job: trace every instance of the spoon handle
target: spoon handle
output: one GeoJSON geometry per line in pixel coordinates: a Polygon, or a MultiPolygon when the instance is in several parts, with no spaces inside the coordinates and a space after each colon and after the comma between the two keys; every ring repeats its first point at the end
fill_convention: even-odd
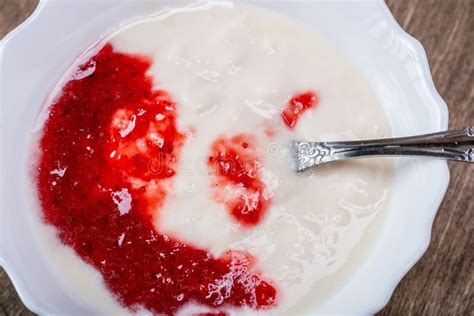
{"type": "Polygon", "coordinates": [[[416,136],[395,138],[353,141],[325,142],[311,142],[297,141],[293,142],[295,157],[295,171],[303,171],[311,167],[342,160],[371,156],[425,156],[465,162],[474,162],[474,125],[463,129],[440,132],[416,136]]]}

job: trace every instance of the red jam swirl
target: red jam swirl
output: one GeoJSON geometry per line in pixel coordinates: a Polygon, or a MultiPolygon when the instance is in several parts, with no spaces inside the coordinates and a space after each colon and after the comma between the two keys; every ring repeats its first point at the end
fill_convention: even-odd
{"type": "Polygon", "coordinates": [[[257,153],[258,144],[252,135],[246,134],[239,134],[230,138],[222,137],[213,142],[211,148],[211,152],[208,161],[211,173],[211,184],[213,192],[213,198],[218,202],[224,204],[234,219],[245,226],[252,226],[258,224],[267,210],[270,204],[270,197],[265,185],[261,178],[261,159],[257,153]]]}
{"type": "Polygon", "coordinates": [[[306,91],[308,92],[301,93],[294,96],[290,99],[286,106],[281,113],[282,120],[286,124],[288,128],[293,129],[298,121],[305,111],[314,107],[318,104],[319,100],[317,94],[311,91],[306,91]]]}
{"type": "MultiPolygon", "coordinates": [[[[159,209],[169,194],[179,161],[184,135],[176,126],[177,106],[167,92],[153,89],[152,80],[146,73],[152,63],[148,58],[115,52],[112,45],[108,44],[80,68],[74,79],[68,82],[52,106],[39,144],[41,152],[38,163],[36,183],[45,221],[56,227],[60,241],[72,248],[82,259],[100,272],[107,287],[114,293],[121,304],[132,310],[145,308],[156,314],[174,314],[186,303],[192,302],[208,306],[211,313],[227,306],[238,307],[245,306],[256,309],[269,308],[275,305],[277,293],[271,281],[264,279],[255,268],[255,259],[248,254],[230,250],[220,257],[214,257],[207,251],[179,241],[155,231],[153,220],[159,220],[159,209]]],[[[228,181],[235,185],[242,183],[246,192],[262,196],[264,187],[253,166],[248,170],[242,167],[242,162],[253,161],[254,142],[246,137],[237,136],[230,139],[219,140],[214,144],[212,156],[218,159],[222,157],[234,163],[231,175],[219,166],[216,175],[216,183],[228,181]]],[[[231,208],[234,216],[245,223],[257,223],[269,202],[258,197],[255,208],[249,208],[238,201],[226,201],[231,208]]]]}

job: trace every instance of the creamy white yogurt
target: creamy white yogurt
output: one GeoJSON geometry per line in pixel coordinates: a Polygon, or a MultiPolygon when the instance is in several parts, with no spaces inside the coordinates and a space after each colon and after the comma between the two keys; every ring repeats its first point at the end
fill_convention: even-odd
{"type": "MultiPolygon", "coordinates": [[[[150,56],[154,62],[149,72],[157,89],[163,89],[169,92],[178,105],[178,122],[180,129],[193,131],[182,151],[180,168],[174,180],[174,188],[164,207],[157,211],[156,230],[207,250],[217,256],[227,249],[246,250],[257,258],[257,265],[266,277],[276,282],[279,295],[278,306],[267,313],[283,314],[315,310],[318,305],[346,281],[368,253],[383,221],[383,212],[390,194],[393,170],[390,159],[363,160],[337,164],[299,174],[292,171],[288,143],[290,139],[325,140],[360,139],[386,137],[390,132],[387,120],[380,105],[359,72],[334,48],[324,39],[305,30],[304,26],[286,18],[261,9],[244,6],[220,5],[206,5],[192,9],[178,10],[138,21],[120,30],[110,40],[115,49],[122,52],[150,56]],[[234,220],[224,206],[212,199],[209,176],[206,169],[210,146],[217,137],[224,135],[231,136],[239,133],[251,133],[257,135],[263,160],[262,175],[273,201],[263,221],[253,228],[244,228],[234,220]],[[306,90],[316,91],[320,97],[319,105],[302,116],[295,129],[290,131],[281,121],[279,113],[293,95],[306,90]],[[268,126],[275,128],[275,137],[268,137],[264,131],[268,126]]],[[[103,284],[100,275],[64,246],[51,242],[55,237],[49,232],[44,239],[52,258],[52,263],[65,278],[77,295],[104,312],[123,312],[103,284]]],[[[200,307],[188,306],[182,312],[198,311],[200,307]]],[[[232,313],[249,312],[235,309],[232,313]]]]}

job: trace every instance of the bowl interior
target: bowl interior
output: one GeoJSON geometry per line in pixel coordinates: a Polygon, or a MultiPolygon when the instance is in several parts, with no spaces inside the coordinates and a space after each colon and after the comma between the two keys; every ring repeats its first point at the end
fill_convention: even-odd
{"type": "MultiPolygon", "coordinates": [[[[2,147],[1,164],[0,256],[0,262],[7,270],[25,304],[37,313],[90,313],[94,309],[63,290],[60,279],[51,271],[44,256],[39,250],[28,220],[31,215],[31,204],[24,198],[30,179],[28,172],[31,131],[41,108],[64,73],[83,51],[98,41],[98,34],[105,35],[113,28],[134,17],[148,14],[170,6],[177,6],[175,1],[89,1],[68,3],[61,1],[42,1],[31,18],[5,38],[0,47],[0,97],[1,111],[0,122],[2,147]]],[[[425,54],[420,44],[399,27],[382,1],[293,2],[287,1],[247,3],[264,6],[300,21],[310,29],[323,35],[345,55],[361,71],[383,106],[396,137],[447,129],[447,109],[432,83],[425,54]]],[[[317,310],[322,313],[373,313],[385,305],[398,281],[418,259],[428,246],[432,221],[446,189],[449,178],[446,163],[440,160],[396,159],[396,173],[392,199],[383,229],[375,246],[361,267],[333,297],[317,310]]],[[[184,5],[190,1],[180,1],[177,5],[184,5]]]]}

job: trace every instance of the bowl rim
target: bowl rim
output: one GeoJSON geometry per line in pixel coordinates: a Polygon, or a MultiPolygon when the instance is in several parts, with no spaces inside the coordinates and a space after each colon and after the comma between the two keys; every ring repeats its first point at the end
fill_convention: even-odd
{"type": "MultiPolygon", "coordinates": [[[[437,100],[432,106],[437,106],[441,115],[439,124],[446,130],[448,129],[449,117],[449,110],[447,105],[439,93],[433,80],[426,51],[420,41],[407,32],[397,21],[384,0],[376,0],[382,7],[386,17],[391,21],[390,26],[396,30],[397,35],[405,40],[407,45],[411,47],[416,53],[418,58],[418,64],[423,68],[423,78],[432,95],[437,100]]],[[[391,288],[387,290],[388,295],[376,310],[377,313],[384,308],[389,302],[395,290],[399,284],[406,275],[421,258],[426,253],[431,241],[432,228],[435,217],[444,198],[448,188],[450,180],[450,173],[447,162],[443,161],[444,182],[440,184],[440,189],[433,202],[433,207],[427,228],[424,234],[424,242],[420,244],[416,255],[412,258],[410,262],[398,276],[392,280],[391,288]]]]}
{"type": "MultiPolygon", "coordinates": [[[[9,264],[5,254],[0,252],[0,266],[5,271],[22,302],[29,310],[41,316],[42,312],[40,305],[38,306],[37,302],[26,287],[26,282],[20,280],[22,279],[20,275],[14,267],[15,266],[9,264]]],[[[41,13],[48,0],[38,0],[38,4],[34,10],[23,22],[7,33],[4,37],[0,39],[0,70],[3,63],[3,53],[7,43],[11,41],[26,28],[31,24],[31,22],[37,18],[41,13]]],[[[2,117],[3,107],[0,103],[0,120],[2,117]]],[[[0,97],[2,94],[2,86],[0,80],[0,97]]],[[[3,214],[0,209],[0,219],[2,218],[3,214]]],[[[0,251],[1,251],[2,244],[0,239],[0,251]]],[[[0,169],[0,174],[2,174],[4,170],[0,169]]],[[[4,157],[0,156],[0,163],[3,158],[4,157]]],[[[2,127],[1,120],[0,122],[0,128],[2,127]]],[[[0,181],[0,189],[2,184],[0,181]]]]}
{"type": "MultiPolygon", "coordinates": [[[[448,107],[437,91],[432,78],[426,53],[422,45],[419,41],[404,30],[397,22],[384,0],[374,0],[383,10],[385,18],[390,21],[389,26],[397,37],[403,39],[405,45],[409,46],[417,56],[416,64],[422,68],[423,72],[421,76],[431,95],[437,101],[432,104],[440,114],[440,121],[438,124],[447,130],[448,125],[448,107]]],[[[430,243],[431,233],[431,228],[433,224],[434,218],[447,190],[450,176],[446,161],[442,165],[444,174],[443,177],[444,182],[440,184],[440,189],[437,196],[433,198],[432,208],[427,229],[419,234],[424,236],[423,242],[419,244],[417,254],[411,258],[410,262],[402,271],[398,271],[397,276],[393,278],[390,287],[386,288],[385,300],[380,302],[375,309],[375,313],[379,311],[387,304],[400,281],[419,260],[426,251],[430,243]]],[[[4,268],[20,298],[27,308],[36,313],[43,314],[42,308],[35,297],[28,288],[27,284],[14,266],[9,264],[6,255],[2,257],[1,249],[2,245],[0,239],[0,267],[4,268]]],[[[41,14],[46,5],[51,0],[39,0],[38,4],[30,16],[20,24],[4,36],[0,41],[0,67],[1,69],[3,58],[3,52],[8,42],[12,41],[36,19],[41,14]]],[[[0,105],[0,115],[2,111],[2,107],[0,105]]],[[[0,210],[0,219],[3,213],[0,210]]],[[[0,95],[2,93],[0,84],[0,95]]],[[[0,173],[3,172],[0,168],[0,173]]]]}

